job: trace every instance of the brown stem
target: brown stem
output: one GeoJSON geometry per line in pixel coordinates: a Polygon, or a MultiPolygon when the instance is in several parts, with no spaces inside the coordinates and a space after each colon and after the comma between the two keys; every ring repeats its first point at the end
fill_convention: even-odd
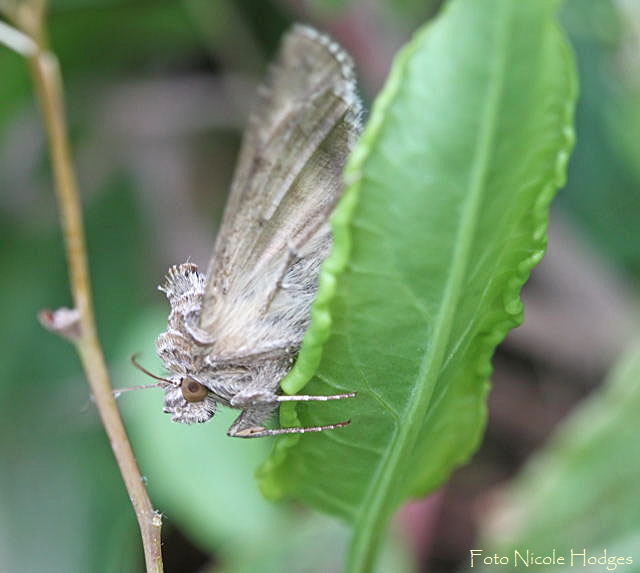
{"type": "Polygon", "coordinates": [[[160,573],[163,569],[160,543],[161,515],[154,510],[147,493],[113,395],[104,357],[97,333],[93,309],[81,207],[76,183],[67,131],[64,109],[61,77],[55,56],[44,48],[38,37],[30,34],[38,47],[28,58],[38,98],[42,111],[49,139],[56,185],[56,192],[60,213],[75,308],[78,312],[79,327],[78,334],[73,340],[78,351],[96,403],[138,520],[143,542],[147,572],[160,573]]]}

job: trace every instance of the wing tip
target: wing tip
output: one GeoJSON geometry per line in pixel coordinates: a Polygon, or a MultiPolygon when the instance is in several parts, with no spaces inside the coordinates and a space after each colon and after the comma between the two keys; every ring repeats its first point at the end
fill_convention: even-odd
{"type": "Polygon", "coordinates": [[[355,66],[352,56],[336,41],[330,35],[319,31],[311,25],[304,23],[295,23],[286,34],[282,41],[282,45],[298,36],[303,36],[324,47],[331,55],[339,65],[341,76],[345,81],[338,84],[336,94],[343,98],[348,105],[348,112],[345,119],[352,125],[357,133],[361,130],[363,110],[361,100],[357,92],[357,87],[355,66]]]}

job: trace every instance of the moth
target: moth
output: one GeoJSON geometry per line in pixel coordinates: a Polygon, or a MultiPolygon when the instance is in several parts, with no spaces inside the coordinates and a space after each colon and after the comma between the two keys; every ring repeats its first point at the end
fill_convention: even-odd
{"type": "Polygon", "coordinates": [[[349,421],[315,427],[269,429],[264,425],[282,401],[332,400],[353,397],[352,393],[329,396],[279,395],[279,383],[292,367],[310,321],[310,308],[317,290],[320,266],[333,243],[328,219],[343,190],[342,171],[361,130],[361,104],[357,95],[353,64],[347,53],[328,37],[307,26],[295,25],[285,36],[266,82],[262,85],[244,137],[224,216],[206,275],[191,261],[171,268],[159,289],[166,294],[171,307],[167,330],[156,339],[157,352],[170,374],[157,384],[165,389],[164,412],[172,414],[172,421],[190,424],[210,420],[220,405],[242,410],[227,432],[229,436],[246,438],[332,429],[347,425],[349,421]]]}

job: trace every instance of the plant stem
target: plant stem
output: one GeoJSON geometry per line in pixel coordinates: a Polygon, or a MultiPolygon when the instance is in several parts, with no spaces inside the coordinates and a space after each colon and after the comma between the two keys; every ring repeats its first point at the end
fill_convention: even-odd
{"type": "Polygon", "coordinates": [[[56,192],[69,268],[70,280],[75,308],[79,314],[79,334],[73,341],[79,354],[99,412],[137,517],[142,537],[147,573],[161,573],[163,569],[162,562],[160,532],[161,528],[161,514],[155,511],[148,496],[112,392],[112,388],[98,336],[95,322],[89,276],[85,236],[80,202],[72,160],[64,109],[61,77],[56,57],[44,47],[40,33],[31,35],[37,48],[27,56],[48,135],[56,184],[56,192]]]}

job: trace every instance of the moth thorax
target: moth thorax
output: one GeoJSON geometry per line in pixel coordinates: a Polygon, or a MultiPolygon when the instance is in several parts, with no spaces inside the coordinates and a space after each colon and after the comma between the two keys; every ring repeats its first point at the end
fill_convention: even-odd
{"type": "Polygon", "coordinates": [[[183,378],[180,384],[180,388],[184,399],[190,402],[199,402],[204,400],[207,396],[209,392],[208,388],[202,384],[191,378],[183,378]]]}

